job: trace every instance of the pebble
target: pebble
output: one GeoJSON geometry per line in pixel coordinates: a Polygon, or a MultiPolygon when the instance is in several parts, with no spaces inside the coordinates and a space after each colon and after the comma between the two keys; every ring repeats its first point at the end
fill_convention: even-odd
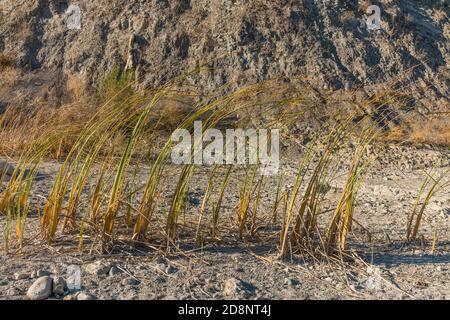
{"type": "Polygon", "coordinates": [[[22,273],[18,272],[14,274],[14,279],[17,280],[23,280],[28,279],[30,278],[30,274],[28,273],[22,273]]]}
{"type": "Polygon", "coordinates": [[[168,265],[165,269],[165,273],[168,274],[172,274],[177,272],[178,270],[178,269],[174,267],[169,265],[169,267],[168,265]]]}
{"type": "Polygon", "coordinates": [[[65,291],[66,287],[66,281],[61,277],[57,277],[53,279],[53,294],[58,295],[63,295],[65,291]]]}
{"type": "Polygon", "coordinates": [[[71,294],[64,296],[63,300],[69,301],[74,300],[76,300],[77,296],[77,294],[71,294]]]}
{"type": "Polygon", "coordinates": [[[85,270],[88,274],[95,275],[99,276],[108,274],[111,268],[110,266],[106,265],[100,261],[96,261],[96,262],[86,265],[85,270]]]}
{"type": "Polygon", "coordinates": [[[4,279],[0,280],[0,286],[8,286],[10,283],[8,279],[4,279]]]}
{"type": "Polygon", "coordinates": [[[130,277],[123,279],[121,283],[124,286],[135,286],[140,284],[140,281],[134,278],[130,277]]]}
{"type": "Polygon", "coordinates": [[[15,288],[10,288],[6,291],[6,295],[9,297],[18,296],[20,295],[19,291],[15,288]]]}
{"type": "Polygon", "coordinates": [[[76,300],[86,300],[84,301],[91,300],[96,300],[96,297],[88,293],[82,292],[81,292],[76,295],[76,300]]]}
{"type": "Polygon", "coordinates": [[[354,285],[350,285],[350,289],[357,292],[358,291],[362,290],[364,288],[360,285],[356,285],[352,284],[354,285]]]}
{"type": "Polygon", "coordinates": [[[109,272],[109,276],[114,276],[121,273],[122,271],[116,266],[112,266],[109,272]]]}
{"type": "Polygon", "coordinates": [[[296,279],[290,278],[285,278],[284,283],[290,287],[295,287],[300,285],[300,281],[296,279]]]}
{"type": "Polygon", "coordinates": [[[224,283],[224,288],[223,292],[225,296],[230,297],[242,297],[240,296],[247,298],[252,295],[256,288],[255,289],[252,285],[241,280],[236,278],[228,278],[224,283]]]}
{"type": "Polygon", "coordinates": [[[48,298],[52,293],[52,285],[53,279],[48,276],[44,276],[39,278],[31,285],[27,292],[27,297],[32,300],[44,300],[48,298]]]}

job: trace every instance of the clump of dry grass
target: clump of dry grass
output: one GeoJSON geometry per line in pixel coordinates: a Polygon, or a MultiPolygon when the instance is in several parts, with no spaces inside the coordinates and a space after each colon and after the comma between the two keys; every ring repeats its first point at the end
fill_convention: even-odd
{"type": "Polygon", "coordinates": [[[384,139],[389,142],[419,144],[428,144],[440,146],[450,146],[450,119],[449,115],[441,114],[443,115],[418,121],[419,120],[407,119],[387,133],[384,139]]]}
{"type": "Polygon", "coordinates": [[[18,80],[20,76],[20,71],[13,67],[4,67],[0,72],[1,72],[0,85],[0,92],[2,92],[6,89],[11,87],[15,85],[15,84],[18,80]]]}
{"type": "MultiPolygon", "coordinates": [[[[385,128],[385,120],[391,116],[384,108],[394,100],[390,93],[381,93],[359,104],[350,112],[335,111],[325,117],[321,108],[320,130],[300,157],[295,184],[287,191],[279,179],[273,207],[269,208],[269,221],[263,221],[260,200],[266,180],[257,176],[257,168],[244,164],[245,177],[241,181],[231,226],[226,225],[221,215],[223,199],[234,172],[229,168],[223,176],[217,194],[213,194],[214,171],[208,182],[202,204],[192,216],[188,215],[187,199],[197,165],[185,165],[177,171],[177,182],[168,200],[161,196],[163,188],[167,186],[167,171],[172,143],[169,136],[143,179],[137,179],[132,163],[142,147],[155,142],[155,134],[161,130],[170,131],[176,128],[191,130],[195,121],[203,120],[205,130],[222,124],[236,114],[240,115],[239,124],[249,124],[256,128],[276,127],[287,130],[301,120],[309,108],[318,108],[306,92],[286,92],[270,81],[244,87],[225,96],[186,107],[190,94],[179,90],[178,79],[152,90],[137,90],[132,76],[115,69],[102,80],[98,95],[99,107],[80,111],[79,105],[67,105],[67,110],[42,108],[28,113],[23,110],[9,110],[0,120],[0,147],[9,146],[11,154],[16,150],[27,151],[21,158],[27,169],[34,168],[44,155],[61,157],[63,161],[46,201],[41,219],[41,237],[51,243],[59,234],[64,235],[79,231],[81,250],[85,234],[99,240],[102,250],[109,253],[118,238],[137,244],[154,244],[163,250],[176,246],[183,235],[196,230],[193,241],[217,240],[221,233],[245,242],[258,238],[259,226],[279,224],[279,215],[284,219],[271,236],[280,239],[279,256],[307,252],[343,253],[347,248],[357,204],[356,197],[369,161],[366,154],[367,147],[385,128]],[[343,162],[348,163],[348,176],[330,217],[323,214],[323,204],[338,167],[343,162]],[[89,193],[85,201],[82,196],[86,189],[89,193]],[[209,234],[199,233],[208,229],[209,234]],[[281,207],[283,214],[277,215],[281,207]],[[357,145],[351,147],[351,140],[357,145]],[[94,181],[90,189],[89,181],[94,181]]],[[[23,184],[19,174],[19,179],[12,179],[0,197],[0,209],[19,223],[18,238],[22,239],[28,200],[32,184],[23,184]],[[17,198],[22,203],[17,207],[17,198]]],[[[75,87],[73,91],[76,97],[83,92],[75,87]]]]}
{"type": "Polygon", "coordinates": [[[65,105],[59,108],[50,107],[45,104],[37,104],[30,108],[16,108],[12,106],[5,111],[5,113],[0,115],[0,153],[10,156],[18,156],[32,146],[35,141],[44,136],[55,138],[55,144],[47,150],[47,156],[58,159],[68,152],[74,142],[76,136],[87,121],[91,117],[93,112],[91,108],[85,105],[75,104],[71,104],[65,105]]]}
{"type": "Polygon", "coordinates": [[[3,53],[1,53],[0,56],[0,94],[2,94],[9,88],[15,85],[18,80],[20,76],[20,70],[16,69],[16,64],[11,56],[3,53]]]}
{"type": "Polygon", "coordinates": [[[359,10],[364,14],[365,14],[367,10],[373,3],[371,0],[360,0],[358,6],[359,10]]]}

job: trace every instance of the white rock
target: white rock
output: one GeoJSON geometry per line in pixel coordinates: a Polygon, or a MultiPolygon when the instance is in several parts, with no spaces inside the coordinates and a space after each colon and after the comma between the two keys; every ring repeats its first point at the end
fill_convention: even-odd
{"type": "Polygon", "coordinates": [[[44,300],[48,298],[52,293],[52,284],[53,280],[52,278],[48,276],[44,276],[37,279],[28,290],[27,293],[27,297],[32,300],[44,300]]]}
{"type": "Polygon", "coordinates": [[[6,291],[6,295],[9,297],[18,296],[20,295],[19,291],[15,288],[11,288],[6,291]]]}
{"type": "Polygon", "coordinates": [[[169,267],[168,265],[165,269],[165,273],[168,274],[172,274],[177,272],[178,270],[174,267],[169,265],[169,267]]]}
{"type": "Polygon", "coordinates": [[[123,279],[121,283],[124,286],[134,286],[139,285],[140,281],[132,277],[128,277],[128,278],[123,279]]]}
{"type": "Polygon", "coordinates": [[[77,294],[70,294],[65,296],[64,296],[63,300],[69,301],[73,300],[77,300],[77,294]]]}
{"type": "Polygon", "coordinates": [[[255,289],[252,285],[246,283],[239,279],[234,278],[230,278],[226,280],[224,284],[224,288],[223,292],[225,296],[230,297],[244,297],[248,298],[252,293],[255,289]]]}

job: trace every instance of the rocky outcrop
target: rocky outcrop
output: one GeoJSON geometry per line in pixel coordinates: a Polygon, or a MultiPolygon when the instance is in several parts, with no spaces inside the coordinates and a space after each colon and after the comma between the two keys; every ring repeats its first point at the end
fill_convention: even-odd
{"type": "Polygon", "coordinates": [[[449,88],[450,32],[448,21],[449,8],[446,0],[426,1],[382,1],[332,0],[323,1],[307,0],[258,0],[254,1],[236,0],[100,0],[96,1],[16,0],[0,0],[2,16],[0,28],[0,50],[15,55],[24,70],[56,70],[83,78],[91,85],[95,85],[100,75],[116,65],[137,70],[137,75],[146,86],[156,85],[208,61],[211,68],[205,73],[194,75],[192,81],[205,92],[234,89],[245,84],[273,78],[309,77],[319,86],[337,89],[371,86],[402,77],[399,87],[414,84],[413,93],[427,91],[424,97],[430,102],[447,97],[449,88]],[[366,23],[369,16],[364,10],[371,3],[381,6],[381,30],[368,30],[366,23]],[[75,4],[81,8],[81,29],[68,29],[68,6],[75,4]],[[226,89],[220,89],[226,83],[226,89]]]}

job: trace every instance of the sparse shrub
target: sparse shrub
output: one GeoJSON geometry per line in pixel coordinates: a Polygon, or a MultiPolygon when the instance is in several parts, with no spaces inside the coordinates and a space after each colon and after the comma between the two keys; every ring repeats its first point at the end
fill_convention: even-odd
{"type": "Polygon", "coordinates": [[[123,70],[118,66],[114,66],[111,70],[106,73],[100,78],[97,91],[98,98],[100,102],[105,102],[109,99],[114,98],[115,100],[124,99],[129,96],[134,92],[132,85],[134,80],[134,71],[130,70],[123,70]]]}
{"type": "MultiPolygon", "coordinates": [[[[26,151],[22,161],[29,168],[45,155],[58,155],[63,160],[46,201],[41,218],[40,233],[43,239],[52,242],[61,234],[66,235],[80,229],[80,250],[84,238],[93,235],[105,252],[110,252],[117,240],[149,245],[168,250],[178,246],[179,241],[216,241],[225,236],[245,243],[262,239],[260,229],[277,224],[270,235],[271,239],[280,238],[279,249],[280,256],[299,253],[325,253],[332,255],[345,252],[351,244],[350,238],[357,206],[357,194],[368,162],[366,151],[375,136],[385,128],[379,125],[391,116],[388,110],[379,115],[378,108],[372,108],[375,100],[362,101],[352,110],[335,109],[326,116],[321,104],[320,128],[300,156],[295,185],[285,191],[280,181],[273,205],[265,212],[260,200],[268,181],[256,176],[257,168],[247,167],[245,177],[238,177],[241,186],[235,195],[236,207],[224,201],[232,189],[227,187],[236,172],[219,166],[214,173],[222,182],[216,192],[210,177],[203,202],[199,209],[189,207],[188,200],[190,188],[195,184],[196,165],[187,165],[174,172],[168,166],[172,141],[168,137],[149,168],[144,179],[137,179],[133,162],[143,145],[156,144],[155,135],[161,130],[169,131],[174,128],[191,129],[195,120],[203,119],[207,124],[205,128],[220,126],[237,114],[244,116],[238,120],[258,128],[264,126],[281,127],[288,138],[290,125],[304,121],[305,109],[315,107],[316,103],[303,92],[281,91],[270,81],[244,87],[225,96],[192,107],[175,84],[151,90],[135,91],[130,74],[124,75],[116,68],[103,77],[99,89],[100,107],[69,105],[59,109],[42,107],[35,110],[9,110],[0,120],[0,153],[7,153],[16,150],[26,151]],[[334,183],[338,165],[349,165],[341,196],[333,200],[331,214],[324,214],[324,200],[330,196],[330,187],[334,183]],[[177,175],[177,183],[168,200],[162,193],[164,187],[174,187],[166,182],[168,173],[177,175]],[[235,219],[226,219],[222,212],[227,207],[234,215],[235,219]],[[284,214],[276,213],[283,208],[284,214]]],[[[20,188],[21,178],[7,186],[6,191],[0,197],[0,210],[9,214],[12,201],[22,199],[22,204],[10,218],[19,221],[18,238],[23,243],[24,218],[28,211],[28,195],[32,185],[20,188]]],[[[377,94],[376,106],[386,106],[385,100],[392,101],[390,94],[377,94]]]]}

